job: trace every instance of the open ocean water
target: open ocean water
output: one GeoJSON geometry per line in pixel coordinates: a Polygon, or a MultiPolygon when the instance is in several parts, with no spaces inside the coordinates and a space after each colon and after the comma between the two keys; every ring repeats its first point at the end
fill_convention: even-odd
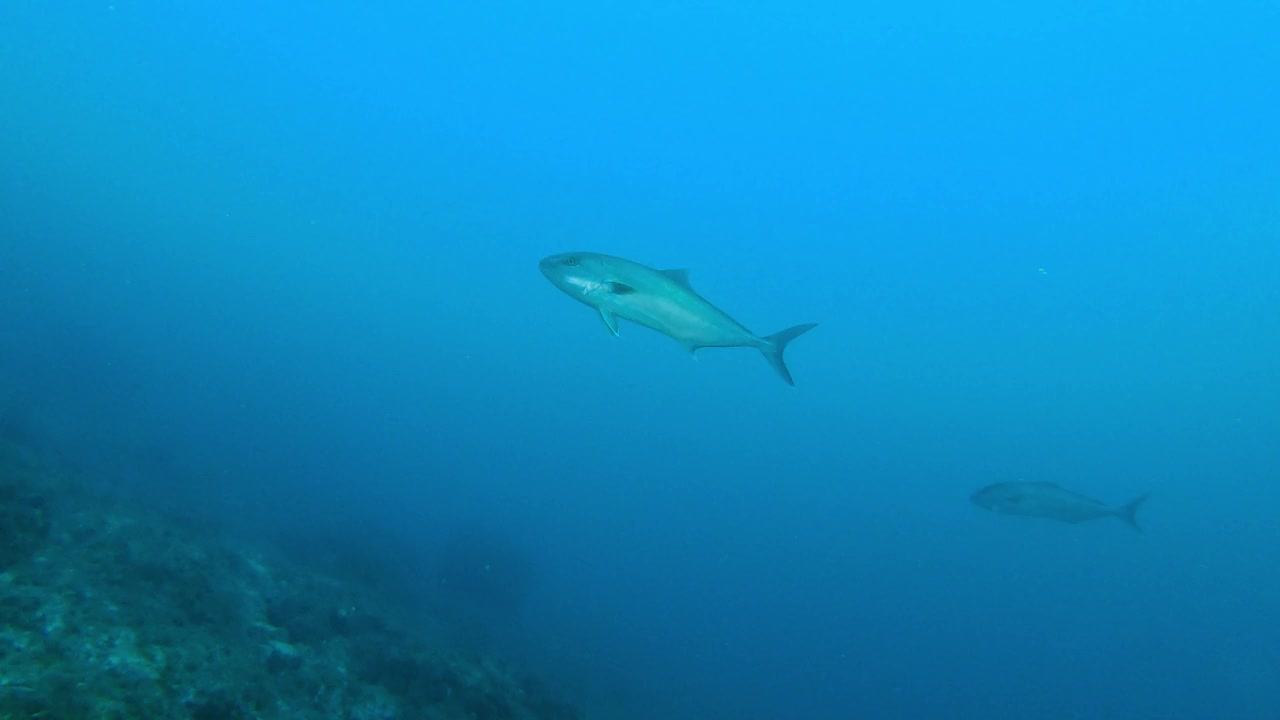
{"type": "Polygon", "coordinates": [[[0,4],[0,434],[5,445],[55,458],[82,488],[62,496],[14,460],[0,498],[0,718],[600,718],[606,720],[1274,720],[1280,717],[1280,5],[1274,2],[479,2],[11,1],[0,4]],[[538,272],[542,257],[578,251],[615,255],[658,269],[687,269],[695,291],[760,336],[818,322],[786,351],[793,389],[750,347],[697,351],[623,318],[618,335],[538,272]],[[1109,516],[1076,523],[980,508],[974,491],[1000,482],[1051,483],[1114,509],[1149,492],[1134,529],[1109,516]],[[229,618],[260,631],[237,670],[201,677],[214,658],[176,664],[178,653],[245,636],[229,618]],[[447,671],[390,646],[419,636],[437,652],[474,658],[447,671]],[[183,635],[118,619],[145,596],[139,617],[173,616],[183,635]],[[335,582],[279,579],[254,554],[335,582]],[[111,641],[71,641],[95,622],[115,623],[111,641]],[[481,675],[523,701],[480,699],[481,675]],[[224,563],[201,542],[242,549],[224,563]],[[403,624],[363,616],[371,602],[403,624]],[[542,691],[565,704],[529,709],[542,691]]]}

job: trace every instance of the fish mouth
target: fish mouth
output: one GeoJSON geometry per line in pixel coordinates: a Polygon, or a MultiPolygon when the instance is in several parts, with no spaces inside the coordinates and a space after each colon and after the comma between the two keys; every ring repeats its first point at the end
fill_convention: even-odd
{"type": "Polygon", "coordinates": [[[541,273],[549,278],[551,277],[555,266],[555,260],[557,256],[549,256],[540,260],[538,264],[541,273]]]}

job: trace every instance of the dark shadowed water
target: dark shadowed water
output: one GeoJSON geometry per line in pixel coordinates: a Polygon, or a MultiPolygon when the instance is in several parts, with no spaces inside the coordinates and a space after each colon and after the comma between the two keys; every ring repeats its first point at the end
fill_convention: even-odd
{"type": "Polygon", "coordinates": [[[824,718],[1271,720],[1280,716],[1280,38],[1280,8],[1269,2],[805,3],[30,2],[0,4],[0,422],[5,433],[57,448],[109,492],[218,524],[414,604],[450,643],[510,657],[562,690],[592,718],[674,720],[824,718]],[[786,387],[754,350],[703,349],[694,361],[672,340],[625,322],[619,339],[538,273],[539,258],[568,250],[597,250],[662,268],[689,268],[696,289],[757,333],[820,322],[787,351],[796,389],[786,387]],[[1116,506],[1148,491],[1140,535],[1113,518],[1077,526],[987,513],[968,501],[977,487],[1016,479],[1051,481],[1116,506]]]}

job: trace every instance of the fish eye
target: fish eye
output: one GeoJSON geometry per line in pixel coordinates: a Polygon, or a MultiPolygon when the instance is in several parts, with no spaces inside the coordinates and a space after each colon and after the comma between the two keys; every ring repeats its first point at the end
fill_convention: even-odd
{"type": "Polygon", "coordinates": [[[566,266],[578,266],[579,262],[578,258],[574,256],[570,256],[563,259],[562,264],[566,266]]]}

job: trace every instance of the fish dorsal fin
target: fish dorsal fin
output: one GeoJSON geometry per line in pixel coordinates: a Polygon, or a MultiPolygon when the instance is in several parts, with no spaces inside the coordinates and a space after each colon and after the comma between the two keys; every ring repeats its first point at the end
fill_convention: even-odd
{"type": "Polygon", "coordinates": [[[600,309],[599,312],[601,318],[608,330],[615,336],[619,336],[618,317],[612,313],[604,309],[600,309]]]}
{"type": "Polygon", "coordinates": [[[660,270],[659,272],[686,290],[693,291],[692,287],[689,280],[689,269],[674,269],[660,270]]]}
{"type": "Polygon", "coordinates": [[[632,294],[636,292],[635,288],[626,284],[618,282],[609,282],[605,284],[608,291],[614,294],[623,295],[632,294]]]}
{"type": "Polygon", "coordinates": [[[1058,488],[1062,487],[1057,483],[1055,482],[1043,481],[1036,481],[1036,482],[1029,483],[1036,486],[1051,488],[1058,488]]]}

